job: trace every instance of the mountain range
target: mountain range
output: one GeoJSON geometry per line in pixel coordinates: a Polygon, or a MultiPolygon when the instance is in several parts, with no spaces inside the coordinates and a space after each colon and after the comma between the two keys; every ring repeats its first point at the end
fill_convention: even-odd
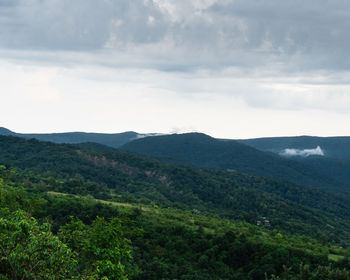
{"type": "MultiPolygon", "coordinates": [[[[316,164],[330,170],[343,162],[344,173],[347,169],[346,160],[331,154],[331,147],[316,141],[309,145],[265,144],[270,150],[237,140],[218,139],[199,133],[152,136],[135,134],[113,134],[109,147],[103,144],[105,134],[74,133],[46,135],[38,141],[42,134],[17,134],[1,128],[0,147],[1,240],[10,240],[14,228],[6,226],[8,222],[16,222],[16,230],[31,238],[24,238],[24,244],[43,234],[41,225],[47,225],[46,231],[52,229],[52,236],[73,250],[75,263],[85,264],[91,256],[84,253],[89,240],[98,240],[96,252],[102,252],[120,237],[108,238],[107,231],[126,236],[133,257],[128,268],[130,279],[235,279],[239,280],[276,279],[348,279],[350,235],[350,197],[347,184],[341,184],[342,179],[329,172],[323,172],[316,164]],[[22,222],[31,222],[42,230],[29,233],[22,222]],[[17,220],[19,212],[23,214],[23,220],[17,220]],[[55,141],[70,142],[74,143],[53,143],[55,141]],[[108,226],[114,221],[113,227],[108,226]]],[[[3,253],[0,263],[0,274],[7,273],[12,267],[3,253]]],[[[21,246],[21,252],[26,251],[28,246],[21,246]]],[[[20,269],[24,261],[18,261],[20,269]]],[[[8,249],[16,248],[9,243],[8,249]]],[[[79,274],[81,270],[71,270],[79,274]]]]}
{"type": "Polygon", "coordinates": [[[325,190],[340,193],[349,193],[349,180],[350,168],[347,164],[336,159],[325,156],[295,157],[285,157],[268,150],[264,151],[238,141],[216,139],[204,134],[196,133],[190,133],[188,134],[178,134],[153,137],[149,137],[132,141],[122,146],[121,149],[145,155],[166,159],[168,158],[180,160],[202,167],[207,167],[223,169],[232,169],[237,171],[261,176],[278,178],[290,181],[299,184],[312,186],[321,188],[325,190]]]}
{"type": "Polygon", "coordinates": [[[312,188],[293,184],[286,181],[270,178],[266,178],[245,174],[230,170],[206,169],[169,163],[117,150],[106,150],[85,148],[80,145],[60,144],[39,141],[35,139],[27,139],[11,136],[0,136],[0,165],[5,165],[9,168],[15,168],[26,185],[30,186],[31,182],[40,182],[41,190],[93,196],[100,199],[159,204],[163,207],[174,207],[186,209],[196,209],[201,212],[246,221],[254,224],[260,217],[268,217],[274,228],[279,229],[292,233],[306,234],[314,236],[323,233],[327,233],[329,238],[335,241],[339,239],[350,241],[350,225],[348,221],[350,214],[350,199],[347,195],[342,197],[312,188]]]}
{"type": "Polygon", "coordinates": [[[350,137],[311,137],[307,136],[295,137],[282,137],[239,140],[217,139],[201,133],[192,133],[165,135],[154,134],[141,134],[134,132],[129,132],[110,134],[76,132],[45,134],[22,134],[13,132],[5,128],[0,128],[0,135],[11,135],[30,139],[30,138],[57,143],[63,143],[78,144],[95,149],[106,150],[110,147],[151,157],[174,163],[189,164],[206,168],[213,168],[236,171],[260,176],[278,178],[298,184],[316,187],[339,194],[348,194],[350,190],[350,137]]]}
{"type": "Polygon", "coordinates": [[[273,152],[279,154],[286,154],[286,149],[293,150],[297,150],[302,151],[307,149],[310,150],[315,148],[320,147],[322,151],[322,156],[329,158],[341,160],[350,160],[350,137],[325,137],[303,136],[298,136],[296,137],[283,137],[261,138],[238,140],[240,142],[248,145],[260,150],[264,151],[273,152]]]}
{"type": "Polygon", "coordinates": [[[58,133],[38,134],[31,134],[17,133],[3,127],[0,127],[0,135],[8,135],[26,138],[30,139],[32,138],[37,139],[41,141],[48,141],[56,143],[68,143],[72,144],[90,142],[94,142],[109,146],[115,148],[119,147],[126,143],[136,139],[152,135],[155,134],[141,134],[131,131],[111,134],[99,133],[75,132],[58,133]]]}
{"type": "Polygon", "coordinates": [[[345,185],[349,185],[350,179],[350,137],[322,137],[301,136],[297,137],[285,137],[263,138],[240,140],[238,141],[251,146],[262,151],[276,153],[287,159],[301,162],[331,178],[336,178],[337,181],[345,185]]]}

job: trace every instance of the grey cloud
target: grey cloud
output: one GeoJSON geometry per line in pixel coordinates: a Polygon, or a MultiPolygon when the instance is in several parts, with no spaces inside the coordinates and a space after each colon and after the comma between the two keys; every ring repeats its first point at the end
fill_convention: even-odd
{"type": "Polygon", "coordinates": [[[0,6],[1,8],[12,7],[16,5],[17,5],[19,0],[4,0],[0,1],[0,6]]]}
{"type": "Polygon", "coordinates": [[[137,43],[150,41],[151,36],[159,37],[160,32],[164,25],[158,25],[150,31],[146,30],[148,21],[152,18],[159,17],[160,13],[151,5],[140,0],[132,1],[112,1],[78,0],[73,1],[65,0],[48,0],[44,1],[36,0],[27,1],[23,0],[19,0],[7,6],[7,17],[1,15],[1,22],[0,31],[3,35],[1,39],[0,44],[3,48],[16,49],[78,50],[95,49],[103,49],[105,45],[112,35],[121,42],[126,42],[133,41],[137,43]]]}
{"type": "Polygon", "coordinates": [[[350,38],[347,34],[350,27],[350,2],[343,0],[328,1],[324,0],[314,1],[288,0],[284,1],[274,0],[259,1],[255,0],[200,0],[196,1],[172,0],[74,0],[24,0],[8,1],[0,1],[0,48],[7,50],[31,50],[93,52],[86,60],[109,64],[116,67],[127,64],[131,66],[151,67],[164,71],[185,71],[204,68],[219,69],[230,67],[253,68],[270,68],[277,72],[282,71],[286,72],[337,69],[342,71],[350,69],[350,60],[347,55],[350,44],[350,38]],[[108,53],[109,59],[105,60],[104,52],[108,53]]]}
{"type": "Polygon", "coordinates": [[[108,16],[109,10],[104,7],[99,7],[96,0],[96,9],[92,9],[91,4],[92,1],[86,1],[87,5],[85,5],[80,1],[41,1],[37,0],[27,1],[21,0],[11,7],[11,17],[2,20],[7,22],[1,25],[0,30],[3,35],[0,43],[3,48],[16,49],[32,49],[36,50],[49,49],[85,49],[99,46],[108,37],[107,23],[103,18],[108,16]]]}
{"type": "Polygon", "coordinates": [[[282,58],[284,63],[290,64],[288,60],[293,61],[301,67],[301,69],[315,66],[319,68],[327,67],[348,68],[350,63],[345,54],[350,45],[350,40],[347,35],[350,27],[350,4],[346,1],[287,1],[267,0],[269,1],[246,1],[239,0],[235,1],[230,1],[225,4],[217,3],[210,9],[214,13],[230,19],[239,17],[246,27],[244,49],[257,49],[266,47],[267,54],[274,55],[282,58]]]}

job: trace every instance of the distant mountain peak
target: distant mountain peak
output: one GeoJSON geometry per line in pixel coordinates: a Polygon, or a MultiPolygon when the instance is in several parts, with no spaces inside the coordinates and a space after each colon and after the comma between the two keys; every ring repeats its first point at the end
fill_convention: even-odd
{"type": "Polygon", "coordinates": [[[80,132],[44,133],[36,133],[32,134],[16,133],[11,131],[4,127],[0,127],[0,135],[8,136],[8,135],[20,137],[29,139],[34,138],[41,141],[47,141],[57,143],[63,143],[76,144],[80,143],[93,142],[112,147],[117,148],[122,145],[128,142],[136,139],[140,137],[145,137],[149,135],[144,134],[140,134],[134,131],[130,131],[119,133],[102,133],[80,132]]]}
{"type": "Polygon", "coordinates": [[[15,133],[8,129],[4,127],[0,127],[0,135],[11,135],[15,134],[15,133]]]}
{"type": "Polygon", "coordinates": [[[181,139],[216,139],[206,134],[199,132],[188,132],[186,133],[179,133],[164,135],[159,135],[162,136],[171,137],[181,139]]]}

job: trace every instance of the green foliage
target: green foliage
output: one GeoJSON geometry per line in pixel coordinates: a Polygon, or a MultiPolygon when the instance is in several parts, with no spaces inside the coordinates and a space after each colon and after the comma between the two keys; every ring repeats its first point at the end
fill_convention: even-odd
{"type": "Polygon", "coordinates": [[[41,207],[46,202],[42,199],[37,197],[30,196],[23,187],[19,187],[8,184],[9,174],[14,174],[14,172],[9,170],[4,166],[0,166],[0,205],[12,211],[19,210],[17,209],[22,209],[29,212],[40,212],[41,207]]]}
{"type": "MultiPolygon", "coordinates": [[[[283,277],[283,265],[290,267],[290,276],[295,276],[301,263],[308,264],[312,271],[316,270],[318,266],[327,266],[330,261],[328,257],[329,253],[345,254],[343,250],[339,249],[330,250],[314,240],[304,237],[293,236],[243,223],[241,224],[222,219],[209,217],[190,211],[185,211],[158,207],[144,206],[136,208],[127,204],[122,204],[118,210],[108,205],[109,211],[96,212],[105,215],[109,212],[116,213],[120,217],[107,219],[100,218],[94,219],[92,215],[88,217],[89,224],[85,224],[80,220],[74,219],[62,226],[59,232],[60,241],[70,252],[70,256],[74,260],[70,269],[70,275],[63,279],[71,277],[94,280],[101,279],[126,279],[128,273],[130,279],[264,279],[266,272],[269,276],[273,274],[283,277]],[[132,242],[132,248],[130,243],[129,238],[132,242]]],[[[54,193],[48,196],[42,196],[51,201],[45,205],[57,205],[40,213],[50,215],[54,222],[62,215],[68,215],[68,212],[76,213],[74,207],[68,208],[70,204],[83,208],[81,216],[86,212],[94,213],[97,203],[90,199],[65,196],[54,193]],[[58,207],[67,208],[65,212],[60,212],[58,207]],[[57,211],[57,215],[51,214],[57,211]]],[[[339,272],[348,265],[348,259],[344,256],[343,260],[337,264],[339,272]]],[[[29,194],[24,191],[24,198],[29,194]]],[[[62,224],[63,220],[57,224],[62,224]]]]}
{"type": "Polygon", "coordinates": [[[92,199],[78,199],[72,196],[62,196],[46,195],[46,194],[42,196],[46,199],[45,208],[39,213],[34,213],[34,216],[41,219],[48,218],[52,221],[52,231],[57,232],[60,226],[64,225],[70,221],[70,217],[73,216],[78,219],[79,219],[84,223],[89,225],[99,216],[108,219],[119,216],[119,213],[117,209],[101,203],[97,202],[92,199]]]}
{"type": "Polygon", "coordinates": [[[127,279],[126,272],[126,266],[128,266],[131,259],[131,254],[130,241],[124,237],[124,235],[120,220],[117,218],[113,218],[108,222],[102,218],[97,218],[92,224],[91,226],[87,226],[80,221],[72,221],[61,228],[59,232],[59,236],[63,242],[64,242],[77,253],[79,262],[79,271],[81,275],[88,275],[101,279],[119,280],[127,279]]]}
{"type": "Polygon", "coordinates": [[[10,213],[9,209],[1,209],[0,228],[0,273],[4,279],[41,279],[45,280],[66,279],[70,278],[76,262],[70,249],[55,236],[50,231],[50,225],[46,223],[39,225],[35,219],[30,217],[23,210],[18,210],[10,213]]]}
{"type": "Polygon", "coordinates": [[[232,223],[226,220],[206,217],[191,214],[191,212],[159,208],[152,211],[147,209],[138,219],[138,225],[144,229],[144,235],[132,238],[134,250],[134,262],[139,266],[139,272],[131,279],[239,279],[243,280],[264,279],[266,273],[280,275],[283,271],[284,264],[291,267],[293,273],[298,270],[301,263],[306,263],[314,268],[320,265],[325,265],[329,263],[327,255],[328,249],[315,241],[308,238],[296,236],[281,236],[276,232],[245,224],[232,223]]]}
{"type": "Polygon", "coordinates": [[[39,201],[45,201],[48,206],[43,210],[36,207],[28,207],[35,210],[37,216],[46,217],[50,215],[56,225],[62,224],[64,213],[78,214],[92,225],[85,225],[82,221],[69,223],[60,230],[60,238],[66,242],[60,241],[51,231],[51,225],[46,222],[41,224],[34,218],[22,210],[35,203],[37,199],[23,189],[5,184],[3,178],[0,183],[0,196],[1,200],[0,219],[0,279],[87,279],[91,280],[104,279],[127,279],[126,271],[131,271],[129,262],[131,258],[130,247],[130,241],[124,237],[122,225],[119,218],[114,217],[108,222],[103,218],[96,217],[100,214],[110,217],[119,213],[114,208],[91,201],[68,197],[57,197],[53,199],[43,195],[39,201]],[[59,210],[66,210],[62,214],[59,210]],[[67,209],[59,209],[63,206],[67,209]]]}

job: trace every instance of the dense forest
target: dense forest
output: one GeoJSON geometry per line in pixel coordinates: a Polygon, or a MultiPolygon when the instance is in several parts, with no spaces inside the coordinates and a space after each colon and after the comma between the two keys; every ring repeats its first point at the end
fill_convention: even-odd
{"type": "Polygon", "coordinates": [[[350,160],[350,153],[349,149],[350,143],[350,137],[342,136],[344,137],[325,137],[303,136],[298,136],[296,137],[282,137],[260,138],[253,139],[237,140],[240,142],[256,148],[263,151],[268,151],[278,153],[282,151],[287,148],[306,149],[311,149],[320,146],[324,152],[325,156],[335,159],[344,160],[350,160]]]}
{"type": "Polygon", "coordinates": [[[169,161],[169,159],[174,159],[201,167],[210,168],[235,170],[241,172],[262,176],[282,179],[299,184],[311,186],[338,193],[349,192],[348,180],[342,180],[343,177],[348,178],[348,172],[344,172],[346,168],[341,169],[342,178],[336,176],[331,172],[324,172],[324,169],[331,169],[332,163],[326,164],[324,168],[320,169],[318,165],[312,165],[300,160],[298,161],[283,157],[269,151],[262,151],[247,145],[252,142],[247,141],[247,144],[232,140],[227,140],[217,139],[201,133],[186,133],[142,138],[127,143],[121,147],[121,149],[143,155],[156,157],[162,160],[169,161]]]}
{"type": "Polygon", "coordinates": [[[270,279],[349,279],[350,255],[348,248],[350,240],[350,204],[348,198],[277,179],[261,177],[226,170],[204,169],[179,163],[172,163],[151,159],[93,144],[78,145],[56,144],[2,135],[0,139],[0,250],[0,279],[270,279]]]}
{"type": "Polygon", "coordinates": [[[329,177],[334,178],[339,182],[346,186],[346,189],[349,189],[350,175],[350,137],[322,137],[301,136],[297,137],[284,137],[264,138],[241,140],[238,141],[265,152],[272,152],[278,154],[283,154],[283,151],[287,148],[299,149],[300,150],[316,148],[318,145],[322,150],[324,156],[312,156],[304,157],[296,156],[292,157],[284,156],[284,157],[294,161],[303,163],[312,168],[318,170],[323,174],[329,177]]]}

